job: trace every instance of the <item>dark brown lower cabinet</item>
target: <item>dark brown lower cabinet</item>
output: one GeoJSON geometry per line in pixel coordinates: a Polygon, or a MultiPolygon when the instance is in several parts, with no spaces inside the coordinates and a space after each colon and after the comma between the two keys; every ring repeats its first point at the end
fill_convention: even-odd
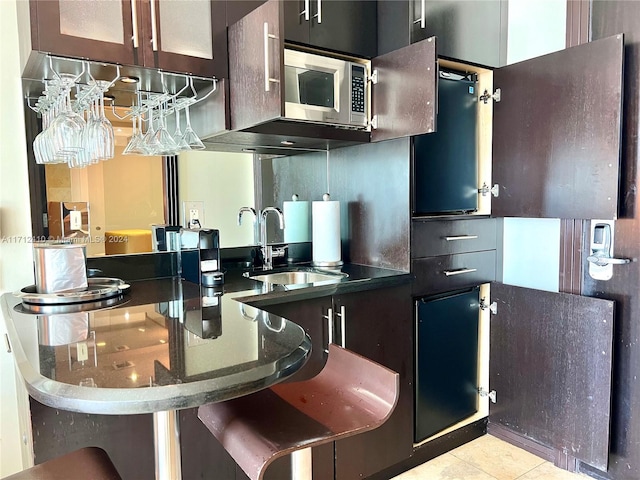
{"type": "Polygon", "coordinates": [[[606,470],[608,461],[612,378],[612,352],[614,325],[614,301],[561,293],[554,293],[494,283],[491,287],[491,301],[496,303],[497,313],[491,317],[490,388],[496,391],[497,403],[490,405],[489,422],[506,428],[529,439],[579,459],[602,470],[606,470]]]}
{"type": "MultiPolygon", "coordinates": [[[[396,287],[352,293],[337,296],[259,307],[285,317],[303,326],[312,339],[313,350],[311,358],[302,370],[291,377],[290,381],[303,380],[317,374],[322,368],[326,359],[325,348],[328,343],[330,328],[335,343],[384,365],[400,374],[400,398],[392,415],[382,426],[372,431],[312,449],[313,476],[320,479],[351,480],[370,476],[406,459],[412,454],[413,417],[412,396],[413,368],[413,350],[412,309],[410,283],[396,287]],[[333,315],[327,314],[330,307],[333,315]],[[328,318],[334,317],[331,325],[328,318]]],[[[274,462],[267,470],[265,480],[277,480],[291,478],[290,457],[286,456],[274,462]]],[[[241,471],[237,479],[246,479],[241,471]]]]}

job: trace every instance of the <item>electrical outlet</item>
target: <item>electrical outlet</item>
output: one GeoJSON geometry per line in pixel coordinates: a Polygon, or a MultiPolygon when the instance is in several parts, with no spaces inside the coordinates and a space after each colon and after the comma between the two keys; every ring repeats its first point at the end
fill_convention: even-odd
{"type": "Polygon", "coordinates": [[[79,211],[73,210],[69,212],[70,214],[70,230],[81,230],[82,228],[82,213],[79,211]]]}
{"type": "Polygon", "coordinates": [[[183,216],[182,214],[183,223],[182,223],[185,228],[199,228],[204,226],[204,201],[184,201],[183,204],[183,216]]]}

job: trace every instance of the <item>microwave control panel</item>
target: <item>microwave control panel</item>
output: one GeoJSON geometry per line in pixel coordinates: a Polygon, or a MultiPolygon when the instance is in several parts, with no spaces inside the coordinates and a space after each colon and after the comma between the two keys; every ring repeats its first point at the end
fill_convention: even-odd
{"type": "Polygon", "coordinates": [[[354,113],[365,114],[365,104],[366,100],[365,85],[365,67],[361,65],[352,64],[351,69],[351,111],[354,113]]]}

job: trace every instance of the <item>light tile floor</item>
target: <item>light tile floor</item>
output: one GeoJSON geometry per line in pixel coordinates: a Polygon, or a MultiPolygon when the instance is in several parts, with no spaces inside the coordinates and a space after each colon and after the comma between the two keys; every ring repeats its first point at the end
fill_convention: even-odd
{"type": "Polygon", "coordinates": [[[590,477],[568,472],[558,468],[549,462],[528,452],[489,435],[486,435],[453,450],[394,478],[393,480],[542,480],[584,480],[590,477]]]}

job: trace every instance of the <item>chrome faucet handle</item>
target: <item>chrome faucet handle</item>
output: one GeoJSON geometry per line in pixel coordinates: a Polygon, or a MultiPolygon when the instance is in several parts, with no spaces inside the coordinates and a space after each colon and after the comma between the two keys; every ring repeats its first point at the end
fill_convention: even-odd
{"type": "Polygon", "coordinates": [[[262,221],[265,222],[268,214],[270,212],[274,212],[278,216],[279,222],[279,226],[280,230],[285,228],[284,221],[284,217],[283,213],[279,208],[270,206],[271,207],[265,207],[262,211],[261,213],[262,221]]]}
{"type": "Polygon", "coordinates": [[[242,226],[242,218],[244,213],[247,212],[251,213],[253,216],[253,220],[254,224],[256,222],[258,218],[258,214],[257,214],[255,209],[251,207],[242,207],[239,209],[238,216],[238,221],[237,219],[238,226],[242,226]]]}

